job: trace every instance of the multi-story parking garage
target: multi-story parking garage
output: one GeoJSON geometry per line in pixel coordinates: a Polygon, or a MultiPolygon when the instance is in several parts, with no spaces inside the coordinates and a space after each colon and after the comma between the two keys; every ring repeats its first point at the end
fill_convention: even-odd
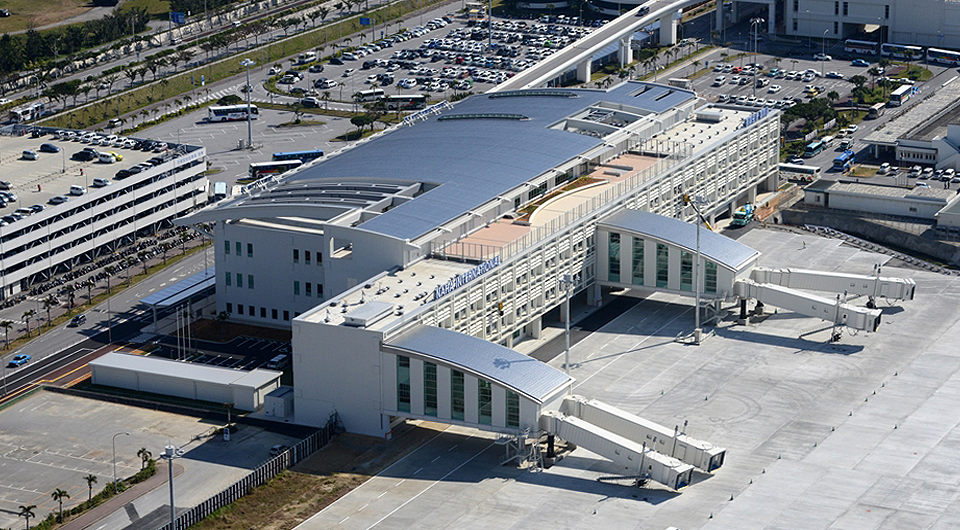
{"type": "Polygon", "coordinates": [[[0,269],[2,273],[2,292],[4,297],[29,289],[31,284],[115,250],[117,246],[131,240],[138,232],[149,231],[206,202],[205,149],[200,146],[177,145],[158,153],[125,147],[91,146],[98,150],[115,152],[122,160],[108,163],[95,159],[83,162],[70,156],[89,145],[77,140],[62,140],[53,129],[40,128],[38,138],[32,134],[33,128],[14,126],[3,130],[3,175],[10,193],[4,213],[8,215],[0,228],[0,269]],[[124,178],[117,178],[116,171],[142,164],[143,170],[124,178]],[[39,149],[43,143],[60,150],[39,149]],[[33,152],[37,158],[24,154],[25,150],[33,152]]]}
{"type": "MultiPolygon", "coordinates": [[[[740,204],[754,201],[757,191],[777,189],[778,111],[712,106],[696,109],[700,102],[691,91],[632,81],[606,91],[547,89],[512,91],[470,97],[447,110],[429,109],[397,130],[281,178],[252,187],[243,195],[196,213],[182,222],[217,222],[217,309],[231,313],[233,320],[280,326],[293,319],[296,422],[319,425],[336,409],[349,430],[382,436],[401,409],[392,405],[401,383],[395,377],[398,355],[464,374],[506,401],[510,391],[542,405],[563,382],[541,393],[527,392],[496,369],[480,370],[442,351],[404,348],[404,340],[424,325],[445,328],[461,335],[459,349],[468,349],[471,341],[487,341],[509,348],[525,337],[539,337],[544,315],[562,304],[566,293],[560,279],[570,274],[570,292],[595,305],[600,299],[596,257],[598,221],[627,207],[691,221],[695,210],[684,202],[685,193],[702,197],[707,218],[727,215],[740,204]]],[[[472,349],[502,360],[489,365],[499,369],[519,361],[477,346],[472,349]]],[[[460,423],[484,427],[465,413],[460,423]]]]}

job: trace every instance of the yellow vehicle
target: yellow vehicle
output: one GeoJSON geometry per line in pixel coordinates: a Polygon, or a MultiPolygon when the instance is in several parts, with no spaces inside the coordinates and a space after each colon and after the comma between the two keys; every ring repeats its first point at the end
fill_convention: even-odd
{"type": "Polygon", "coordinates": [[[123,159],[123,155],[119,153],[111,151],[108,153],[111,154],[116,160],[117,161],[122,161],[123,159]]]}

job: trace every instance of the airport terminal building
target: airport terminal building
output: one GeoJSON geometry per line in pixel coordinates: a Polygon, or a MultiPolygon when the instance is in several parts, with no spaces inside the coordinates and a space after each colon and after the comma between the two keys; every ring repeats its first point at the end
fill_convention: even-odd
{"type": "MultiPolygon", "coordinates": [[[[350,431],[380,436],[388,433],[393,417],[445,417],[445,421],[489,429],[515,431],[534,427],[535,413],[555,402],[571,382],[563,373],[508,349],[525,337],[539,337],[544,314],[563,305],[566,289],[593,305],[601,300],[598,266],[610,267],[609,239],[598,245],[598,225],[608,216],[628,208],[692,222],[695,210],[684,202],[684,193],[698,197],[710,221],[756,198],[757,191],[777,190],[779,114],[775,111],[704,105],[693,92],[649,83],[627,82],[607,90],[532,89],[473,96],[451,107],[428,108],[396,129],[279,178],[249,186],[241,195],[190,215],[183,223],[213,222],[216,241],[217,311],[228,311],[234,321],[293,328],[296,423],[320,425],[336,410],[350,431]],[[609,254],[598,261],[598,248],[609,254]]],[[[685,248],[664,240],[659,248],[651,239],[648,261],[678,264],[665,281],[678,292],[690,292],[685,248]]],[[[736,274],[723,261],[721,279],[736,274]]],[[[626,249],[618,264],[631,262],[626,249]]]]}

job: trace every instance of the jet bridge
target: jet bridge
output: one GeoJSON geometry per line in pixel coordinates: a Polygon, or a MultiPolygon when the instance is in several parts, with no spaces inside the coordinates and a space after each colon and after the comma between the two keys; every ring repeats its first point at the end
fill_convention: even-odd
{"type": "Polygon", "coordinates": [[[843,303],[839,298],[832,300],[816,295],[769,283],[759,283],[753,280],[745,279],[735,282],[734,293],[742,299],[755,299],[765,304],[771,305],[852,328],[872,332],[879,328],[881,317],[881,310],[865,308],[843,303]]]}
{"type": "Polygon", "coordinates": [[[649,446],[657,451],[708,472],[714,471],[722,466],[725,458],[725,449],[680,433],[678,427],[671,429],[629,413],[602,402],[575,395],[564,398],[560,408],[562,413],[579,418],[630,440],[645,440],[649,446]]]}
{"type": "Polygon", "coordinates": [[[582,419],[559,412],[547,411],[540,415],[540,429],[575,445],[586,449],[627,468],[629,473],[636,473],[636,478],[653,480],[675,490],[680,490],[691,483],[694,467],[679,460],[659,453],[642,443],[631,440],[602,428],[582,419]]]}
{"type": "Polygon", "coordinates": [[[878,276],[870,276],[789,268],[773,269],[758,267],[751,270],[751,279],[761,284],[773,284],[787,288],[839,293],[844,292],[869,297],[867,308],[875,308],[875,300],[879,297],[891,300],[913,300],[916,287],[915,281],[908,278],[891,278],[878,276]]]}

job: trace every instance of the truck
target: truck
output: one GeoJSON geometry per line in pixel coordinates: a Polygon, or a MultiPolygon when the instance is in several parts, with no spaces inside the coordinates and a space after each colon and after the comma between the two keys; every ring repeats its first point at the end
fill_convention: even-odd
{"type": "Polygon", "coordinates": [[[218,201],[226,198],[227,194],[227,182],[216,182],[214,186],[214,192],[213,197],[214,201],[218,201]]]}
{"type": "Polygon", "coordinates": [[[748,224],[753,220],[754,214],[754,206],[751,204],[745,204],[735,210],[731,224],[731,226],[738,227],[746,226],[748,224]]]}

